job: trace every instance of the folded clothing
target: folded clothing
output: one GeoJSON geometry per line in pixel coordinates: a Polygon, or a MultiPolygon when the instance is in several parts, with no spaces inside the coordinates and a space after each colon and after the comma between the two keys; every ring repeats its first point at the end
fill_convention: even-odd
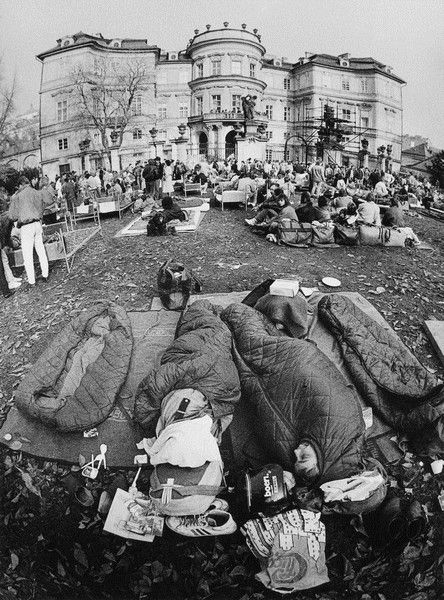
{"type": "Polygon", "coordinates": [[[202,417],[174,422],[163,429],[151,446],[146,445],[145,448],[152,465],[157,465],[165,463],[182,467],[188,467],[193,468],[201,466],[208,461],[222,461],[216,438],[211,434],[212,420],[208,414],[202,417]]]}

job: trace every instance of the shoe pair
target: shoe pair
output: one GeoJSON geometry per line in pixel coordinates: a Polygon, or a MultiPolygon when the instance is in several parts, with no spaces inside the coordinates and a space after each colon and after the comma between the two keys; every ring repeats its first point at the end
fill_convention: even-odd
{"type": "Polygon", "coordinates": [[[237,526],[231,515],[228,511],[228,503],[221,499],[216,498],[205,513],[201,515],[176,517],[166,517],[166,524],[171,530],[181,535],[189,537],[201,537],[210,536],[229,535],[233,533],[237,530],[237,526]]]}

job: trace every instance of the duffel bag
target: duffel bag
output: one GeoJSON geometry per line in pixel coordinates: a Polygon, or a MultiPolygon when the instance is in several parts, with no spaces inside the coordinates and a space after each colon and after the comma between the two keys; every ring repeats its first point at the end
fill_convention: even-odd
{"type": "Polygon", "coordinates": [[[336,243],[342,245],[354,246],[358,245],[359,241],[359,231],[357,227],[350,227],[342,225],[336,224],[334,231],[334,238],[336,243]]]}
{"type": "Polygon", "coordinates": [[[335,244],[334,235],[334,226],[328,223],[316,224],[312,223],[312,244],[320,244],[324,245],[329,244],[335,244]]]}
{"type": "Polygon", "coordinates": [[[311,224],[307,223],[301,223],[294,219],[283,218],[277,222],[277,230],[275,234],[279,244],[283,244],[291,246],[296,246],[309,244],[311,242],[312,232],[311,224]]]}
{"type": "Polygon", "coordinates": [[[197,292],[201,291],[202,285],[198,278],[180,262],[176,262],[170,259],[163,264],[159,269],[157,279],[159,296],[163,306],[168,310],[184,310],[187,304],[193,288],[197,292]]]}
{"type": "Polygon", "coordinates": [[[406,243],[407,234],[404,232],[395,228],[381,227],[382,233],[381,231],[382,241],[383,245],[389,247],[404,247],[406,243]]]}
{"type": "Polygon", "coordinates": [[[381,227],[374,226],[368,225],[359,225],[359,235],[360,241],[362,245],[368,245],[373,246],[382,245],[381,227]]]}

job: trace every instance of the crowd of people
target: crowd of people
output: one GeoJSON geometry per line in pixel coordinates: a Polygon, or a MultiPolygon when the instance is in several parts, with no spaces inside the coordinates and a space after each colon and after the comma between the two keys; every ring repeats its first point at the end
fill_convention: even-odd
{"type": "MultiPolygon", "coordinates": [[[[14,276],[9,266],[6,249],[11,246],[11,230],[20,239],[28,288],[34,287],[36,280],[34,269],[33,254],[35,249],[40,263],[41,281],[46,282],[49,276],[48,263],[43,245],[42,226],[57,222],[63,214],[72,213],[78,205],[93,203],[99,196],[118,197],[124,195],[135,201],[134,209],[142,211],[148,207],[161,208],[173,218],[180,208],[174,201],[174,193],[180,193],[185,181],[199,184],[203,193],[210,187],[216,196],[226,190],[237,190],[245,193],[254,215],[245,221],[247,225],[273,231],[273,226],[279,219],[287,218],[306,223],[333,221],[351,227],[361,224],[405,227],[403,205],[413,201],[428,207],[441,198],[440,192],[426,180],[420,181],[412,175],[351,166],[347,167],[324,163],[320,158],[305,166],[298,162],[285,161],[255,160],[238,161],[232,156],[225,160],[201,161],[197,164],[156,158],[137,162],[119,171],[102,168],[81,173],[71,172],[57,177],[51,182],[47,176],[37,176],[30,180],[22,176],[15,194],[10,199],[4,188],[0,188],[1,215],[0,224],[1,261],[0,266],[0,289],[4,296],[12,295],[22,283],[21,279],[14,276]],[[381,218],[380,208],[381,204],[389,205],[381,218]]],[[[417,237],[411,232],[411,237],[416,244],[417,237]]]]}

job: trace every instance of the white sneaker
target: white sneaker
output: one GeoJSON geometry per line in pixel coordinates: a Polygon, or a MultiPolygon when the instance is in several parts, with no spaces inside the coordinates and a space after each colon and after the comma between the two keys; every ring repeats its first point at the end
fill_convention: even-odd
{"type": "Polygon", "coordinates": [[[211,511],[216,510],[228,512],[229,505],[228,502],[224,500],[219,498],[215,498],[205,513],[205,514],[211,511]]]}
{"type": "Polygon", "coordinates": [[[245,219],[244,221],[248,226],[252,226],[256,225],[257,222],[255,218],[250,218],[252,219],[245,219]]]}
{"type": "Polygon", "coordinates": [[[21,281],[13,280],[12,282],[8,284],[8,286],[10,290],[19,288],[20,287],[22,283],[21,281]]]}
{"type": "Polygon", "coordinates": [[[201,515],[196,516],[170,517],[166,517],[166,525],[172,530],[181,535],[191,537],[217,536],[222,535],[228,535],[233,533],[237,530],[237,526],[230,513],[220,510],[213,510],[201,515]]]}

